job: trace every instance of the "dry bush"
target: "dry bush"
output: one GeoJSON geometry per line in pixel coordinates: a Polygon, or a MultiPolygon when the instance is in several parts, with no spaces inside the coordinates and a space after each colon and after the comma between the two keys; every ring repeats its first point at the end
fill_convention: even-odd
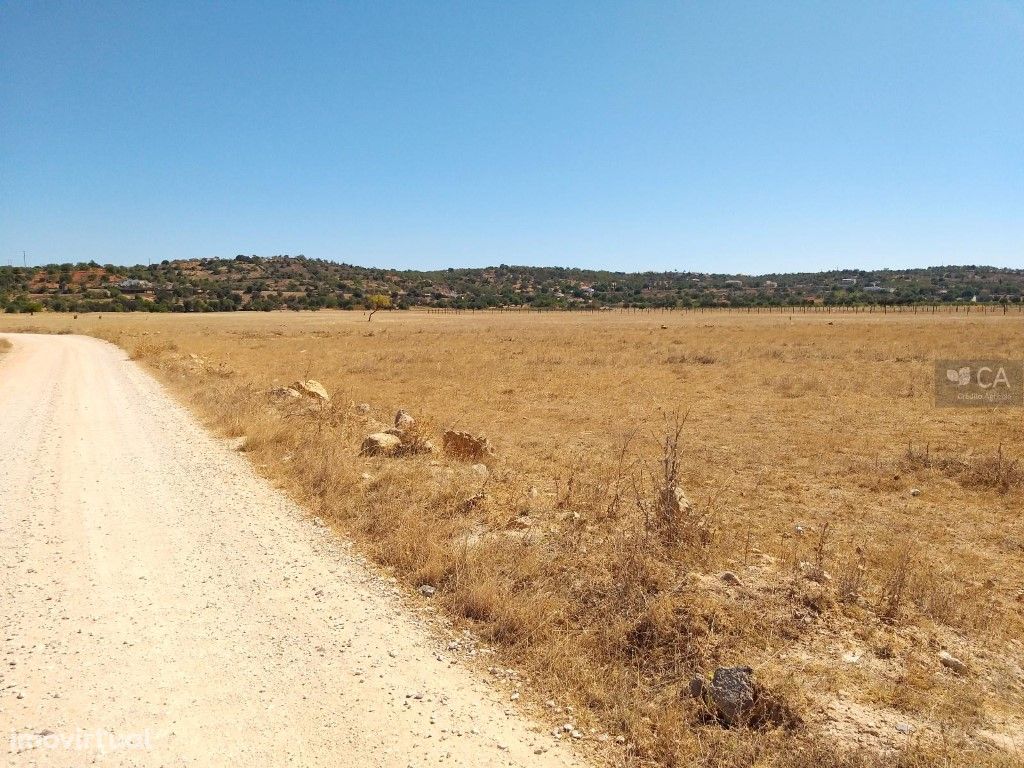
{"type": "Polygon", "coordinates": [[[119,340],[225,434],[241,437],[254,464],[411,586],[433,584],[437,604],[519,666],[542,694],[575,705],[581,720],[626,740],[615,759],[629,765],[755,766],[1011,765],[1013,759],[978,742],[974,729],[1017,729],[1024,699],[1012,676],[1024,661],[1019,575],[1024,569],[1017,463],[1024,431],[1013,411],[934,409],[930,389],[932,357],[1004,355],[1024,342],[1019,325],[998,319],[837,317],[833,327],[819,321],[721,315],[674,317],[666,330],[658,316],[479,315],[455,316],[380,313],[369,332],[361,315],[324,313],[299,315],[106,318],[80,327],[119,340]],[[803,726],[723,729],[687,694],[690,677],[737,664],[749,665],[803,726]],[[446,456],[359,457],[360,440],[400,407],[413,413],[433,442],[448,427],[487,434],[498,451],[486,480],[446,456]],[[834,728],[830,706],[848,700],[879,717],[913,718],[914,738],[889,737],[885,726],[834,728]],[[317,378],[334,396],[327,406],[275,402],[265,393],[299,378],[317,378]],[[935,659],[939,647],[950,647],[979,668],[969,680],[958,680],[935,659]],[[978,454],[968,440],[982,433],[1006,448],[978,454]],[[944,462],[899,447],[942,444],[944,462]],[[864,653],[857,663],[840,661],[850,647],[864,653]],[[370,416],[350,407],[370,402],[370,416]],[[686,419],[663,415],[688,408],[686,419]]]}
{"type": "Polygon", "coordinates": [[[984,455],[970,454],[966,456],[937,456],[932,454],[930,447],[916,448],[912,445],[907,447],[903,463],[909,470],[916,471],[934,469],[958,481],[966,488],[989,489],[1003,493],[1024,488],[1024,470],[1019,459],[1012,459],[1004,455],[1002,444],[1000,442],[994,454],[984,455]]]}

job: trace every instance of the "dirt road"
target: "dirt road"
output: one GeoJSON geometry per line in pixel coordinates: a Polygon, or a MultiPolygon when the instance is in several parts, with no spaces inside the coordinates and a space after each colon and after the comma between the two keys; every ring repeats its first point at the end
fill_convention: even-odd
{"type": "Polygon", "coordinates": [[[373,573],[329,533],[253,472],[243,457],[209,435],[116,347],[77,336],[8,336],[15,346],[0,358],[0,734],[0,752],[11,765],[277,766],[560,766],[577,764],[560,741],[508,708],[509,693],[493,689],[462,665],[402,601],[393,584],[373,573]]]}

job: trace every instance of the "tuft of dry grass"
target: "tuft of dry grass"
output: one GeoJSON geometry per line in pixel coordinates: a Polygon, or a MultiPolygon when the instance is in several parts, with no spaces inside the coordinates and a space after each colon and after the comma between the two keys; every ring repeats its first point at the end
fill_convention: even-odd
{"type": "MultiPolygon", "coordinates": [[[[1024,538],[1019,460],[1024,453],[1024,429],[1015,410],[937,409],[932,405],[932,358],[1014,356],[1024,332],[1014,318],[917,317],[693,315],[387,314],[368,327],[360,315],[326,313],[82,318],[73,328],[113,340],[156,373],[223,434],[245,438],[244,449],[254,464],[407,584],[436,586],[435,601],[449,616],[491,643],[504,662],[520,667],[539,697],[574,707],[582,728],[623,738],[609,759],[625,765],[771,766],[1009,765],[1020,758],[992,744],[1023,733],[1024,538]],[[423,438],[435,442],[448,427],[487,435],[497,450],[486,475],[451,457],[421,454],[394,459],[358,455],[363,436],[388,425],[399,407],[415,415],[423,438]],[[735,664],[753,667],[765,696],[787,714],[760,727],[724,728],[689,691],[692,678],[735,664]],[[280,403],[267,390],[307,377],[321,381],[333,395],[330,404],[280,403]],[[973,673],[961,678],[938,663],[941,648],[965,660],[973,673]]],[[[33,321],[59,331],[70,321],[38,315],[33,321]]]]}
{"type": "Polygon", "coordinates": [[[904,466],[913,471],[936,470],[957,481],[966,488],[995,490],[1002,493],[1024,488],[1024,470],[1018,458],[1010,458],[1004,454],[1001,442],[994,453],[985,455],[970,454],[963,456],[933,455],[930,446],[919,448],[909,445],[904,456],[904,466]]]}

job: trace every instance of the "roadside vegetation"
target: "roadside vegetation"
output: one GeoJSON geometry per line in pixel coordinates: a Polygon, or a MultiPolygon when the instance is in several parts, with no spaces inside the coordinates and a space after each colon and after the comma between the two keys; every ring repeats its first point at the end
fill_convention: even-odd
{"type": "MultiPolygon", "coordinates": [[[[425,589],[434,605],[496,649],[496,669],[519,669],[525,697],[546,712],[554,729],[570,719],[581,738],[621,765],[820,768],[855,766],[1018,766],[1024,735],[1024,522],[1020,517],[1024,428],[1017,409],[934,408],[932,359],[1019,356],[1024,334],[1018,318],[1008,317],[827,317],[503,315],[449,316],[381,311],[368,325],[364,315],[344,313],[153,317],[37,316],[26,323],[104,336],[151,369],[224,436],[239,437],[253,464],[411,588],[425,589]],[[706,693],[716,669],[750,667],[759,704],[732,718],[706,693]],[[392,427],[399,408],[414,416],[417,436],[437,447],[392,457],[360,454],[365,436],[392,427]],[[443,453],[441,435],[447,428],[486,435],[495,452],[467,462],[443,453]],[[293,381],[320,381],[330,400],[286,394],[293,381]]],[[[0,329],[17,327],[17,318],[4,317],[0,329]]]]}

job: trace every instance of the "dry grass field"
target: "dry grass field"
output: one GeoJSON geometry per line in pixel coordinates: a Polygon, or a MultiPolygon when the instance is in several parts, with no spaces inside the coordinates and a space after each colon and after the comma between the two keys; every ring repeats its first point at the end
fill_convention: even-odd
{"type": "Polygon", "coordinates": [[[545,701],[553,725],[569,706],[586,739],[605,745],[613,763],[628,765],[747,766],[1020,765],[1024,746],[1024,432],[1020,409],[944,409],[933,406],[933,359],[1024,356],[1024,322],[1018,317],[680,314],[428,314],[323,312],[210,315],[0,316],[0,329],[72,330],[113,340],[150,368],[216,429],[238,438],[258,468],[355,541],[368,555],[410,586],[436,586],[435,605],[494,646],[500,664],[521,670],[524,700],[545,701]],[[420,432],[438,446],[447,427],[486,434],[496,449],[487,471],[439,453],[392,458],[360,456],[362,438],[391,422],[399,407],[416,417],[420,432]],[[689,693],[693,678],[736,664],[753,668],[764,707],[751,721],[729,726],[689,693]],[[332,394],[329,405],[274,399],[267,390],[315,378],[332,394]],[[667,504],[665,489],[682,487],[693,508],[667,504]],[[941,663],[943,650],[964,663],[959,671],[941,663]]]}

